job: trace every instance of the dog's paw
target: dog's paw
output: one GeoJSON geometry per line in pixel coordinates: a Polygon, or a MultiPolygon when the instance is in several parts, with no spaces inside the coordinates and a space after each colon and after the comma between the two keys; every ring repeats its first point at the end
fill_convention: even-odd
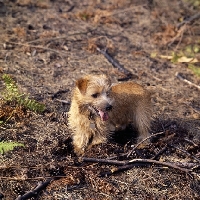
{"type": "Polygon", "coordinates": [[[78,156],[83,156],[85,151],[85,149],[83,148],[79,148],[74,146],[74,153],[78,156]]]}

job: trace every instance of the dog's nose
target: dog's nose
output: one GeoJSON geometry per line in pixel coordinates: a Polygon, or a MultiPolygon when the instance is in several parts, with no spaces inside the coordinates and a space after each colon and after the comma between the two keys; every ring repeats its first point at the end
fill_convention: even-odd
{"type": "Polygon", "coordinates": [[[108,105],[106,108],[106,111],[110,111],[112,109],[112,105],[108,105]]]}

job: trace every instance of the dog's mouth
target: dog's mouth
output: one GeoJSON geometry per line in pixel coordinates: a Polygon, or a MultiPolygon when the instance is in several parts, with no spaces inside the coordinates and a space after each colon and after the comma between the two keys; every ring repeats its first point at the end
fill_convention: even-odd
{"type": "Polygon", "coordinates": [[[103,111],[97,108],[93,107],[92,107],[96,114],[96,115],[100,116],[101,120],[103,121],[107,121],[109,117],[108,114],[108,112],[107,111],[103,111]]]}
{"type": "Polygon", "coordinates": [[[101,110],[96,109],[98,110],[99,117],[100,116],[102,121],[104,121],[108,120],[109,116],[108,118],[108,113],[106,112],[104,112],[101,110]]]}

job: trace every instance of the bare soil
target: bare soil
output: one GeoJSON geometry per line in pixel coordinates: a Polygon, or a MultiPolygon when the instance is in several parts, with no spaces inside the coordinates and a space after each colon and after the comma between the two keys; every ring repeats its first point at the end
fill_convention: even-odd
{"type": "MultiPolygon", "coordinates": [[[[67,0],[9,0],[0,0],[0,74],[10,74],[16,82],[22,92],[41,103],[45,104],[46,109],[42,114],[38,114],[12,104],[6,104],[1,100],[1,113],[0,120],[7,116],[7,122],[0,126],[0,141],[15,141],[23,143],[25,147],[18,147],[11,151],[0,155],[0,199],[11,200],[32,190],[37,187],[38,183],[43,182],[49,177],[60,176],[53,181],[33,199],[61,199],[137,199],[199,199],[200,193],[200,178],[199,174],[200,156],[200,92],[198,88],[190,85],[176,77],[177,72],[184,78],[195,84],[200,86],[200,78],[194,74],[188,67],[188,63],[173,63],[166,59],[160,58],[159,55],[171,55],[171,52],[179,51],[189,44],[200,44],[200,23],[199,18],[179,29],[175,28],[180,22],[200,12],[199,1],[165,0],[136,0],[126,1],[110,0],[106,1],[100,0],[96,1],[90,0],[77,1],[67,0]],[[164,133],[154,138],[150,144],[139,147],[128,159],[141,158],[154,159],[162,162],[185,163],[187,168],[192,163],[193,167],[192,172],[186,173],[180,170],[155,164],[136,167],[104,177],[99,175],[103,172],[116,169],[116,166],[106,164],[81,162],[75,155],[71,144],[70,132],[67,126],[67,113],[70,102],[70,93],[77,78],[85,74],[91,73],[96,74],[104,73],[108,75],[115,81],[125,76],[110,64],[106,58],[95,50],[96,45],[107,50],[109,54],[133,74],[132,80],[143,85],[152,91],[152,99],[154,110],[151,133],[163,132],[164,133]],[[7,114],[8,110],[13,114],[7,114]]],[[[134,130],[128,129],[122,133],[116,133],[108,143],[96,146],[86,152],[85,157],[102,158],[107,159],[113,157],[119,160],[128,160],[123,154],[129,152],[135,144],[134,130]]],[[[2,79],[0,89],[3,90],[4,86],[2,79]]]]}

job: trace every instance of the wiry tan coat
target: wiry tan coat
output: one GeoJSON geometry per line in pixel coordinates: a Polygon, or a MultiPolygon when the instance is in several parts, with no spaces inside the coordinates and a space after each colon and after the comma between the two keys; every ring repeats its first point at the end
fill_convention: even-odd
{"type": "Polygon", "coordinates": [[[77,80],[75,89],[73,90],[71,105],[68,115],[69,115],[68,122],[69,127],[72,131],[74,150],[77,155],[83,154],[86,147],[105,142],[111,133],[119,129],[124,129],[128,124],[132,123],[138,130],[140,140],[148,136],[149,135],[149,131],[151,115],[151,101],[149,92],[139,85],[133,82],[127,82],[116,84],[112,86],[109,78],[104,75],[95,76],[91,75],[88,75],[77,80]]]}
{"type": "Polygon", "coordinates": [[[120,83],[111,87],[111,99],[112,97],[114,99],[113,104],[113,108],[111,112],[109,112],[109,117],[110,123],[115,125],[117,127],[124,129],[128,124],[132,123],[137,129],[139,133],[139,140],[144,139],[144,138],[149,136],[149,132],[150,122],[152,111],[150,93],[141,86],[139,84],[132,82],[123,82],[125,83],[120,83]]]}

